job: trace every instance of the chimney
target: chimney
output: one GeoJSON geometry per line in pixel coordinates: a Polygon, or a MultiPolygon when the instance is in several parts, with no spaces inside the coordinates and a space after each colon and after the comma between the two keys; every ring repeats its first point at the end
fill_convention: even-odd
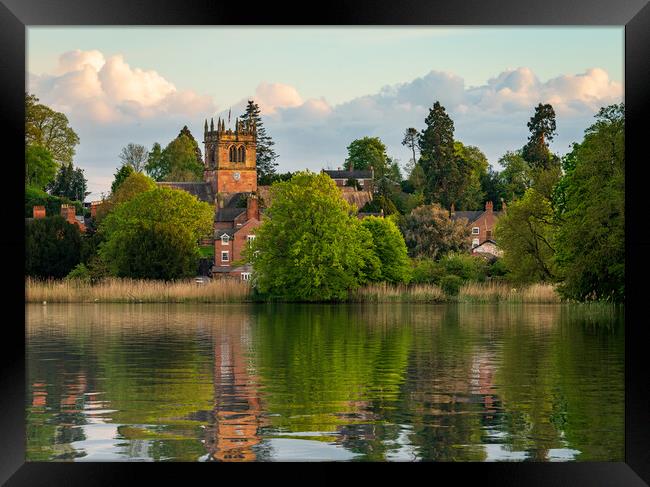
{"type": "Polygon", "coordinates": [[[97,207],[102,203],[99,201],[93,201],[92,203],[91,201],[90,212],[91,218],[95,219],[96,217],[97,207]]]}
{"type": "Polygon", "coordinates": [[[260,220],[259,203],[256,195],[252,194],[247,198],[247,221],[254,219],[260,220]]]}
{"type": "Polygon", "coordinates": [[[46,211],[45,206],[40,205],[38,206],[34,206],[33,209],[33,218],[36,219],[41,219],[46,217],[46,211]]]}
{"type": "Polygon", "coordinates": [[[61,216],[65,219],[71,224],[76,224],[76,220],[75,216],[76,212],[75,208],[73,205],[63,204],[61,206],[61,216]]]}
{"type": "Polygon", "coordinates": [[[493,202],[491,201],[487,201],[485,207],[485,211],[488,213],[492,213],[493,209],[493,202]]]}

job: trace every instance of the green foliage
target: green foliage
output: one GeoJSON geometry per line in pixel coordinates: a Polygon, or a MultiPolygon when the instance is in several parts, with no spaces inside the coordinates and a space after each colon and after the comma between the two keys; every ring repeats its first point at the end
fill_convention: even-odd
{"type": "Polygon", "coordinates": [[[192,136],[185,131],[181,130],[180,134],[167,145],[162,151],[159,143],[155,143],[148,155],[147,162],[144,167],[148,175],[157,181],[201,181],[203,178],[203,164],[200,157],[200,150],[196,141],[192,136]]]}
{"type": "Polygon", "coordinates": [[[68,124],[68,119],[63,113],[57,112],[42,104],[38,103],[39,99],[33,95],[25,93],[25,141],[27,146],[40,146],[49,152],[58,165],[71,165],[75,151],[75,147],[79,142],[79,137],[68,124]]]}
{"type": "Polygon", "coordinates": [[[523,198],[510,204],[506,213],[498,219],[495,231],[496,242],[504,250],[503,263],[512,271],[511,276],[513,280],[522,282],[551,281],[555,280],[557,276],[557,271],[554,260],[553,236],[554,230],[553,212],[550,201],[533,188],[526,190],[523,198]]]}
{"type": "Polygon", "coordinates": [[[66,279],[68,280],[87,281],[91,281],[91,275],[89,270],[84,263],[80,263],[76,266],[67,274],[66,279]]]}
{"type": "Polygon", "coordinates": [[[372,236],[374,253],[378,257],[381,264],[381,269],[380,274],[377,280],[395,283],[402,282],[407,283],[410,279],[411,268],[406,246],[403,237],[395,223],[389,219],[371,216],[363,219],[361,223],[363,227],[369,230],[372,236]]]}
{"type": "Polygon", "coordinates": [[[411,282],[419,284],[431,284],[429,283],[439,284],[440,281],[445,274],[444,268],[437,262],[429,258],[419,258],[413,260],[412,278],[411,282]]]}
{"type": "Polygon", "coordinates": [[[160,144],[157,142],[153,144],[151,151],[148,154],[146,163],[144,167],[146,172],[150,176],[156,181],[162,181],[169,172],[169,168],[164,165],[168,161],[163,160],[163,152],[160,144]]]}
{"type": "Polygon", "coordinates": [[[500,174],[500,180],[505,200],[509,202],[519,199],[523,196],[526,190],[532,186],[532,177],[530,167],[519,151],[509,151],[500,158],[499,163],[503,168],[500,174]]]}
{"type": "Polygon", "coordinates": [[[419,142],[421,154],[419,163],[423,170],[425,178],[425,199],[427,203],[438,202],[447,208],[459,197],[458,187],[459,173],[458,161],[455,156],[454,149],[454,124],[442,105],[436,101],[425,120],[426,128],[420,133],[419,142]]]}
{"type": "Polygon", "coordinates": [[[183,191],[167,188],[154,188],[139,194],[117,206],[100,224],[100,230],[105,240],[100,247],[99,254],[113,275],[146,278],[172,279],[191,275],[196,272],[196,264],[199,256],[198,241],[211,231],[214,208],[183,191]]]}
{"type": "Polygon", "coordinates": [[[454,143],[454,153],[456,160],[458,176],[457,177],[457,197],[454,202],[457,210],[473,210],[478,208],[482,208],[485,201],[485,193],[482,188],[481,182],[487,174],[489,164],[486,157],[478,147],[472,146],[466,146],[458,141],[454,143]]]}
{"type": "Polygon", "coordinates": [[[262,121],[261,112],[258,104],[249,99],[245,112],[240,118],[246,124],[253,124],[256,131],[256,162],[258,181],[258,185],[269,184],[276,180],[272,177],[276,174],[277,163],[275,161],[278,156],[272,147],[276,144],[267,133],[262,121]]]}
{"type": "Polygon", "coordinates": [[[449,296],[454,296],[458,295],[460,288],[463,284],[463,280],[461,277],[451,274],[449,275],[445,275],[440,281],[440,286],[445,293],[449,296]]]}
{"type": "Polygon", "coordinates": [[[377,137],[363,137],[363,138],[355,140],[349,144],[347,148],[348,152],[348,156],[346,159],[346,168],[354,170],[368,170],[372,167],[375,172],[376,177],[380,177],[388,168],[388,157],[386,153],[386,148],[382,141],[377,137]]]}
{"type": "Polygon", "coordinates": [[[263,185],[270,185],[275,182],[284,181],[289,181],[293,177],[294,173],[290,172],[282,173],[280,174],[276,173],[260,175],[258,170],[258,185],[262,186],[263,185]]]}
{"type": "Polygon", "coordinates": [[[96,218],[97,222],[101,222],[110,212],[114,210],[116,206],[130,200],[139,194],[157,188],[154,180],[142,173],[127,170],[130,174],[124,179],[107,200],[103,201],[96,210],[96,218]]]}
{"type": "Polygon", "coordinates": [[[25,163],[26,175],[25,184],[43,190],[54,180],[57,170],[57,164],[47,149],[39,146],[27,146],[26,150],[25,163]]]}
{"type": "Polygon", "coordinates": [[[111,192],[113,195],[123,182],[131,175],[135,173],[135,171],[131,165],[123,164],[114,175],[114,180],[111,186],[111,192]]]}
{"type": "Polygon", "coordinates": [[[443,210],[438,204],[419,206],[401,219],[400,226],[411,257],[428,257],[436,259],[451,251],[462,251],[468,248],[467,228],[463,220],[451,220],[448,210],[443,210]]]}
{"type": "Polygon", "coordinates": [[[416,128],[411,127],[406,129],[403,137],[402,144],[410,149],[412,153],[412,161],[414,165],[417,161],[416,153],[416,149],[419,149],[419,137],[418,132],[416,128]]]}
{"type": "Polygon", "coordinates": [[[469,281],[480,282],[484,281],[488,272],[488,264],[486,260],[481,257],[462,253],[449,253],[440,260],[440,264],[447,275],[454,275],[460,277],[464,282],[469,281]]]}
{"type": "Polygon", "coordinates": [[[86,191],[87,187],[87,182],[82,168],[74,168],[73,163],[64,163],[59,169],[54,180],[51,184],[49,188],[50,193],[55,196],[64,197],[73,200],[82,202],[89,193],[86,191]]]}
{"type": "Polygon", "coordinates": [[[603,299],[623,301],[625,296],[625,175],[624,104],[603,107],[596,116],[596,122],[586,130],[583,143],[574,145],[573,151],[566,157],[564,166],[566,173],[556,194],[558,218],[561,222],[557,237],[557,261],[564,279],[559,291],[564,297],[578,300],[603,299]]]}
{"type": "Polygon", "coordinates": [[[373,240],[370,231],[363,227],[356,217],[354,208],[341,197],[340,191],[329,176],[306,171],[296,173],[290,181],[274,183],[271,188],[271,204],[267,211],[268,217],[257,230],[256,237],[245,257],[253,263],[256,286],[261,293],[292,300],[318,301],[323,300],[341,300],[347,297],[348,291],[380,276],[381,263],[373,251],[373,240]]]}
{"type": "Polygon", "coordinates": [[[185,124],[179,133],[178,137],[184,136],[188,138],[192,143],[196,160],[199,165],[203,166],[203,159],[202,155],[201,150],[198,143],[191,133],[188,127],[185,124]]]}
{"type": "Polygon", "coordinates": [[[41,277],[64,278],[80,261],[81,237],[78,228],[57,215],[32,221],[26,223],[26,247],[25,252],[26,264],[25,273],[29,276],[41,277]]]}
{"type": "Polygon", "coordinates": [[[523,147],[521,155],[527,161],[531,168],[542,169],[548,169],[557,162],[555,156],[550,152],[548,143],[553,139],[556,129],[555,113],[553,107],[549,104],[545,104],[539,103],[533,116],[527,124],[530,134],[527,144],[523,147]]]}
{"type": "Polygon", "coordinates": [[[73,201],[67,198],[63,197],[52,196],[41,189],[30,186],[25,187],[25,217],[29,218],[33,216],[33,206],[45,206],[47,216],[54,216],[60,214],[60,208],[62,204],[71,204],[75,206],[77,215],[83,212],[83,204],[78,201],[73,201]]]}

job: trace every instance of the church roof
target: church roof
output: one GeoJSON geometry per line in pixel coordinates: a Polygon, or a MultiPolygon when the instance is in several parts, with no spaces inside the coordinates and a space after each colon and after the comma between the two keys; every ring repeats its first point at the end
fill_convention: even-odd
{"type": "Polygon", "coordinates": [[[214,195],[210,183],[206,182],[157,182],[158,186],[183,190],[193,195],[201,201],[203,201],[214,205],[214,195]]]}

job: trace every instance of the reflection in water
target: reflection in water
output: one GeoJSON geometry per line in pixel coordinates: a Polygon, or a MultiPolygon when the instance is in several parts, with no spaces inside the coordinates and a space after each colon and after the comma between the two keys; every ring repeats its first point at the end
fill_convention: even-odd
{"type": "Polygon", "coordinates": [[[28,398],[27,405],[28,460],[123,461],[383,460],[400,461],[619,461],[623,459],[623,311],[607,307],[552,305],[376,305],[354,306],[306,305],[27,305],[28,398]]]}

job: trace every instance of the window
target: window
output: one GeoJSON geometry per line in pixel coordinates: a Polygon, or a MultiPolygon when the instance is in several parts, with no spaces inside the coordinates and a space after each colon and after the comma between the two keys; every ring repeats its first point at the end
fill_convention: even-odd
{"type": "Polygon", "coordinates": [[[247,235],[246,238],[248,243],[252,242],[256,237],[255,235],[247,235]]]}
{"type": "Polygon", "coordinates": [[[224,262],[228,262],[229,260],[229,251],[222,251],[221,254],[221,261],[224,262]]]}
{"type": "Polygon", "coordinates": [[[473,227],[472,229],[472,233],[473,235],[477,235],[480,234],[480,228],[478,227],[473,227]]]}
{"type": "Polygon", "coordinates": [[[479,244],[479,240],[478,238],[474,238],[472,241],[472,248],[474,248],[478,246],[479,244]]]}
{"type": "Polygon", "coordinates": [[[222,246],[223,245],[228,245],[229,241],[230,238],[228,234],[223,234],[221,237],[222,246]]]}
{"type": "Polygon", "coordinates": [[[237,154],[235,146],[234,145],[229,147],[229,161],[232,162],[236,162],[236,158],[237,154]]]}
{"type": "Polygon", "coordinates": [[[246,281],[250,280],[251,274],[250,272],[242,272],[241,275],[241,279],[242,281],[246,281]]]}
{"type": "Polygon", "coordinates": [[[240,162],[245,162],[245,150],[244,146],[240,146],[238,149],[238,156],[237,161],[240,162]]]}

